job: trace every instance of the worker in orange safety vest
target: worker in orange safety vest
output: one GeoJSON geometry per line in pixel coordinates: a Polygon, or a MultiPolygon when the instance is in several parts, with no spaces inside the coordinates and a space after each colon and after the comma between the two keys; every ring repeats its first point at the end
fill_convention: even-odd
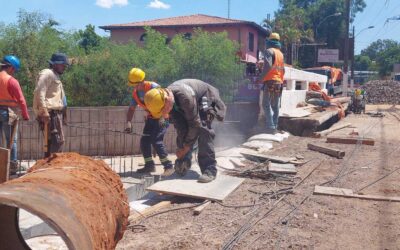
{"type": "Polygon", "coordinates": [[[169,124],[168,119],[152,117],[144,103],[144,95],[150,90],[156,88],[160,88],[160,85],[154,82],[149,81],[145,81],[145,72],[139,68],[132,68],[129,73],[128,78],[128,86],[133,87],[131,102],[127,114],[127,120],[125,132],[130,133],[132,132],[132,120],[136,107],[139,106],[148,112],[148,114],[145,120],[145,124],[140,142],[140,146],[144,159],[145,164],[143,168],[137,170],[137,173],[149,173],[155,171],[155,165],[152,156],[152,146],[154,147],[159,157],[161,163],[164,167],[164,171],[163,176],[168,176],[174,173],[173,163],[168,159],[168,155],[163,140],[169,124]]]}
{"type": "Polygon", "coordinates": [[[262,90],[263,92],[263,105],[265,113],[266,119],[266,132],[272,134],[278,133],[278,127],[279,109],[283,86],[283,81],[285,72],[284,63],[284,57],[281,51],[280,35],[277,33],[271,33],[269,37],[266,42],[267,49],[264,54],[264,66],[263,71],[260,76],[263,84],[262,90]]]}
{"type": "Polygon", "coordinates": [[[19,70],[21,65],[19,59],[13,55],[6,55],[0,64],[1,69],[0,72],[0,141],[6,149],[11,147],[10,168],[10,174],[16,174],[18,169],[17,154],[17,147],[18,113],[20,111],[24,120],[29,120],[29,116],[26,101],[21,89],[19,82],[13,77],[15,72],[19,70]],[[17,110],[18,106],[21,110],[17,110]]]}

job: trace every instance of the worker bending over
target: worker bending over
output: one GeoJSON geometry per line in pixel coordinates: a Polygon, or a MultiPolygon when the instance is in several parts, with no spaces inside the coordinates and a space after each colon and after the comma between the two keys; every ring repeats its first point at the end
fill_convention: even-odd
{"type": "Polygon", "coordinates": [[[283,87],[282,88],[285,71],[284,66],[284,57],[280,49],[281,48],[280,37],[278,33],[272,33],[267,40],[266,43],[267,48],[264,55],[264,68],[261,77],[263,85],[262,89],[263,93],[263,105],[266,118],[266,125],[267,133],[273,134],[277,133],[278,125],[280,103],[283,87]]]}
{"type": "MultiPolygon", "coordinates": [[[[160,161],[164,167],[164,171],[163,175],[166,176],[172,175],[174,171],[172,163],[168,158],[168,154],[165,147],[163,140],[169,124],[168,118],[162,118],[153,116],[149,111],[146,118],[142,136],[140,141],[140,145],[145,164],[143,168],[137,170],[138,173],[149,173],[155,171],[155,165],[152,156],[152,146],[154,147],[160,159],[160,161]]],[[[134,87],[132,93],[132,99],[127,114],[127,122],[125,131],[128,133],[132,132],[132,119],[137,105],[148,111],[148,107],[144,102],[144,97],[147,92],[155,88],[161,88],[157,83],[149,81],[145,81],[145,72],[138,68],[132,68],[129,73],[128,78],[128,86],[134,87]]]]}
{"type": "Polygon", "coordinates": [[[198,141],[198,160],[202,175],[199,177],[198,181],[204,183],[213,181],[216,177],[217,173],[214,145],[214,141],[215,133],[211,126],[214,118],[220,121],[224,119],[226,108],[219,95],[218,90],[209,84],[199,80],[193,79],[182,79],[171,84],[165,89],[154,89],[149,91],[144,98],[145,103],[153,117],[161,118],[165,119],[169,117],[177,131],[177,149],[176,153],[177,159],[175,163],[175,171],[182,176],[186,174],[191,165],[191,155],[194,144],[198,141]]]}

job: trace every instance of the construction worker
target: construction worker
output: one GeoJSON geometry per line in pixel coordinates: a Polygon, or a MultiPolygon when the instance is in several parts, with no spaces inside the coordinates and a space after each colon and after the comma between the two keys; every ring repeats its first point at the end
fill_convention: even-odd
{"type": "MultiPolygon", "coordinates": [[[[172,162],[168,159],[168,155],[163,140],[169,124],[168,119],[159,119],[159,117],[153,117],[149,112],[146,118],[142,136],[140,141],[140,145],[145,164],[143,168],[138,169],[136,173],[149,173],[155,171],[155,164],[152,157],[152,146],[154,147],[164,168],[163,176],[168,176],[174,173],[172,162]]],[[[129,73],[128,78],[128,85],[133,87],[132,98],[127,114],[127,122],[125,131],[128,133],[132,133],[132,123],[131,123],[136,107],[139,106],[147,111],[147,107],[144,103],[143,99],[145,95],[149,90],[160,87],[157,83],[149,81],[145,81],[145,72],[139,68],[132,68],[129,73]]]]}
{"type": "Polygon", "coordinates": [[[62,152],[64,141],[64,136],[63,127],[66,123],[66,109],[67,105],[66,98],[62,82],[61,82],[60,78],[69,64],[67,56],[62,53],[54,53],[48,61],[50,67],[42,70],[39,74],[34,92],[33,109],[39,123],[40,128],[44,131],[45,144],[47,148],[44,153],[45,157],[49,157],[51,153],[62,152]]]}
{"type": "Polygon", "coordinates": [[[6,55],[2,60],[0,64],[1,69],[0,70],[0,137],[1,145],[7,148],[11,149],[10,166],[10,174],[16,174],[18,169],[17,154],[17,145],[18,113],[19,113],[16,109],[18,105],[24,120],[29,120],[29,116],[25,99],[18,81],[13,77],[16,71],[20,70],[20,61],[15,55],[6,55]]]}
{"type": "Polygon", "coordinates": [[[177,149],[176,153],[177,159],[175,163],[175,172],[183,176],[191,166],[191,157],[193,148],[196,142],[198,143],[198,160],[202,175],[199,177],[198,182],[205,183],[213,181],[216,177],[217,173],[214,145],[214,141],[215,133],[211,126],[213,119],[216,118],[220,121],[224,119],[226,108],[219,95],[218,90],[209,84],[199,80],[193,79],[185,79],[174,82],[165,89],[155,89],[151,90],[145,95],[144,100],[147,107],[153,117],[164,118],[170,117],[170,119],[177,131],[177,149]]]}
{"type": "Polygon", "coordinates": [[[282,88],[285,70],[284,67],[284,57],[281,51],[280,35],[277,33],[271,33],[269,37],[266,42],[267,48],[264,54],[264,67],[263,72],[260,74],[263,85],[262,89],[263,93],[263,105],[266,118],[266,132],[272,134],[277,133],[278,125],[280,102],[281,97],[282,93],[282,88]]]}

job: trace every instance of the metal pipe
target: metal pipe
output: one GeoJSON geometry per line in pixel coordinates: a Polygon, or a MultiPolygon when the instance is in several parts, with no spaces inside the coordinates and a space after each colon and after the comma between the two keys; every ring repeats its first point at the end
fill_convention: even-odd
{"type": "Polygon", "coordinates": [[[64,154],[54,154],[49,158],[37,162],[25,176],[12,180],[0,185],[0,241],[5,249],[29,249],[21,235],[18,224],[18,209],[21,208],[39,217],[53,229],[63,240],[70,250],[114,249],[117,243],[122,237],[128,223],[129,207],[126,194],[119,176],[115,173],[102,161],[74,153],[66,153],[64,154]]]}

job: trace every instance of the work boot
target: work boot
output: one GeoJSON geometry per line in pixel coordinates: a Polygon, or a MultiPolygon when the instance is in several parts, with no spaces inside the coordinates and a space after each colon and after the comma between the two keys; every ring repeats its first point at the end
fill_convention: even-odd
{"type": "Polygon", "coordinates": [[[12,175],[16,175],[18,170],[18,162],[14,161],[10,161],[10,170],[9,168],[10,173],[8,174],[12,175]]]}
{"type": "Polygon", "coordinates": [[[207,171],[201,175],[198,179],[198,182],[201,183],[208,183],[214,180],[215,180],[216,176],[216,174],[211,174],[213,173],[207,171]]]}
{"type": "Polygon", "coordinates": [[[137,173],[142,174],[147,174],[153,172],[155,172],[156,168],[155,170],[155,165],[153,164],[144,164],[146,165],[142,168],[136,170],[137,173]]]}
{"type": "Polygon", "coordinates": [[[170,167],[171,168],[164,168],[164,172],[163,172],[162,176],[166,177],[171,175],[175,172],[174,168],[170,167]]]}
{"type": "Polygon", "coordinates": [[[278,133],[279,132],[275,129],[269,128],[268,127],[265,131],[266,134],[269,134],[274,135],[278,133]]]}
{"type": "Polygon", "coordinates": [[[27,168],[21,165],[16,161],[10,161],[10,173],[8,174],[13,175],[19,174],[18,173],[18,171],[21,175],[22,172],[26,172],[27,170],[27,168]]]}

